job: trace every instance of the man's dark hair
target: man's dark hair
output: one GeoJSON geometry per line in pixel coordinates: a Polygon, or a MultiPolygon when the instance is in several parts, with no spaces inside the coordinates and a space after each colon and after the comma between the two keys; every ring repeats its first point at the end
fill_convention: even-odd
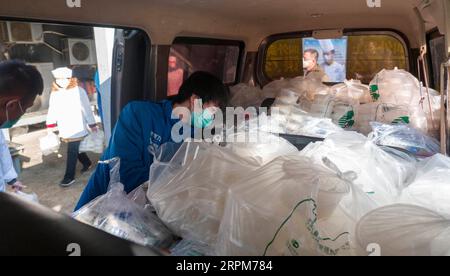
{"type": "Polygon", "coordinates": [[[11,61],[0,62],[0,96],[7,95],[12,95],[19,94],[26,98],[32,98],[43,93],[44,83],[41,75],[37,69],[34,66],[28,65],[21,61],[15,60],[9,60],[11,61]]]}
{"type": "Polygon", "coordinates": [[[319,56],[319,52],[317,50],[313,49],[308,49],[303,52],[308,53],[309,53],[313,55],[315,60],[318,61],[319,56]]]}
{"type": "Polygon", "coordinates": [[[212,102],[216,103],[219,107],[223,109],[227,106],[229,98],[229,89],[224,85],[222,81],[210,73],[201,71],[197,71],[190,76],[187,80],[183,82],[182,86],[180,87],[178,95],[174,99],[174,103],[182,103],[189,99],[193,95],[197,96],[205,103],[212,102]]]}

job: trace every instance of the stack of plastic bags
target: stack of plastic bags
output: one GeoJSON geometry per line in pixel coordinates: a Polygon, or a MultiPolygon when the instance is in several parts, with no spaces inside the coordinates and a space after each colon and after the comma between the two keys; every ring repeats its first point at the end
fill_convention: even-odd
{"type": "Polygon", "coordinates": [[[357,108],[356,115],[357,130],[366,135],[370,129],[369,123],[375,121],[389,124],[402,122],[408,124],[422,131],[431,135],[436,135],[439,129],[439,121],[440,99],[439,93],[431,89],[425,89],[415,76],[404,70],[396,69],[392,70],[383,70],[376,75],[370,84],[371,93],[374,103],[367,105],[362,105],[357,108]]]}
{"type": "Polygon", "coordinates": [[[137,204],[127,196],[121,183],[119,174],[120,162],[117,158],[112,160],[106,161],[111,167],[111,181],[106,194],[99,197],[82,208],[73,214],[74,218],[84,223],[88,224],[118,237],[123,238],[142,245],[149,245],[158,248],[168,248],[173,242],[173,235],[157,216],[150,211],[137,204]]]}
{"type": "Polygon", "coordinates": [[[150,170],[150,184],[147,196],[159,216],[174,233],[185,239],[206,244],[213,244],[216,239],[225,204],[228,190],[231,185],[273,159],[281,155],[298,152],[294,146],[285,141],[273,144],[274,139],[283,139],[274,137],[269,139],[267,143],[234,143],[226,147],[205,143],[185,142],[179,147],[169,144],[164,145],[154,153],[155,159],[150,170]]]}
{"type": "Polygon", "coordinates": [[[417,172],[413,181],[403,189],[393,204],[380,207],[364,215],[359,221],[356,227],[356,237],[358,245],[362,248],[373,245],[380,251],[375,254],[386,256],[450,256],[450,205],[448,201],[450,194],[450,182],[448,177],[450,173],[450,158],[437,154],[430,158],[419,161],[416,165],[417,172]]]}
{"type": "Polygon", "coordinates": [[[395,202],[396,197],[400,194],[404,187],[410,184],[415,174],[415,167],[416,161],[409,156],[393,149],[383,149],[375,145],[364,136],[354,132],[343,132],[331,135],[323,142],[319,142],[311,144],[302,151],[301,155],[312,158],[316,163],[320,163],[323,157],[329,158],[342,171],[354,171],[358,176],[354,183],[362,190],[370,195],[371,200],[375,202],[380,206],[395,202]]]}
{"type": "Polygon", "coordinates": [[[310,116],[310,114],[304,111],[297,106],[292,106],[276,109],[272,108],[271,116],[266,120],[260,120],[268,123],[261,125],[261,128],[270,132],[280,134],[289,134],[314,137],[325,138],[329,136],[330,134],[343,131],[339,126],[333,123],[331,119],[327,118],[319,118],[310,116]]]}
{"type": "MultiPolygon", "coordinates": [[[[450,170],[450,159],[439,155],[420,161],[408,154],[391,148],[377,146],[372,139],[357,133],[343,131],[332,134],[322,142],[311,144],[301,152],[285,141],[253,128],[248,128],[227,136],[226,146],[203,143],[186,142],[182,144],[166,144],[153,153],[155,160],[150,171],[150,181],[147,196],[160,218],[175,234],[183,239],[171,249],[172,255],[194,256],[201,255],[270,255],[327,255],[368,255],[367,249],[379,246],[381,251],[374,250],[373,254],[388,255],[438,255],[450,253],[449,234],[450,206],[447,202],[450,170]],[[251,142],[252,131],[261,134],[256,142],[251,142]]],[[[137,192],[132,198],[139,198],[142,192],[137,192]]]]}
{"type": "Polygon", "coordinates": [[[344,251],[348,250],[348,233],[344,232],[332,237],[322,236],[318,223],[319,219],[328,217],[333,214],[343,196],[349,193],[350,189],[349,179],[346,174],[331,170],[323,166],[316,165],[308,158],[296,155],[279,157],[258,170],[248,173],[247,177],[240,179],[230,188],[222,221],[220,227],[219,238],[216,247],[216,254],[221,255],[241,256],[250,255],[254,256],[271,255],[337,255],[344,251]]]}

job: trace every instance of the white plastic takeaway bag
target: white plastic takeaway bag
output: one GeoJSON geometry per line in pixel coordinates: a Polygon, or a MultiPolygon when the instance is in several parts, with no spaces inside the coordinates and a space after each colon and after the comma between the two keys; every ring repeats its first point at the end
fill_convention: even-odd
{"type": "Polygon", "coordinates": [[[52,132],[53,133],[48,133],[48,135],[44,137],[40,138],[39,143],[40,141],[40,148],[44,156],[47,156],[53,153],[58,151],[60,147],[60,140],[58,136],[52,132]]]}
{"type": "Polygon", "coordinates": [[[344,173],[336,172],[323,166],[315,165],[310,159],[296,155],[279,157],[258,170],[248,173],[247,177],[238,181],[229,189],[225,210],[220,227],[216,251],[216,255],[233,256],[242,256],[315,255],[339,255],[348,248],[348,233],[341,233],[332,237],[323,236],[318,226],[318,220],[328,217],[333,214],[343,196],[349,192],[349,182],[347,178],[351,173],[344,173]]]}
{"type": "Polygon", "coordinates": [[[371,244],[375,244],[379,245],[380,252],[376,253],[382,256],[440,256],[448,254],[450,250],[450,220],[435,212],[415,205],[396,204],[377,209],[369,213],[361,219],[356,228],[357,238],[359,245],[364,248],[371,244]]]}
{"type": "Polygon", "coordinates": [[[79,150],[81,152],[92,152],[100,154],[103,153],[104,145],[104,132],[100,130],[91,133],[81,142],[79,150]]]}

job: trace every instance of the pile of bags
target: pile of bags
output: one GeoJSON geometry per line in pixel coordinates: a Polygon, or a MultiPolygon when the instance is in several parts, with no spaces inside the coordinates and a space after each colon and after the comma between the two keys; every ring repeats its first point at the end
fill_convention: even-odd
{"type": "MultiPolygon", "coordinates": [[[[420,82],[411,74],[404,70],[396,69],[392,70],[383,70],[376,75],[370,84],[371,93],[374,103],[368,106],[362,106],[356,111],[356,115],[358,126],[366,126],[372,121],[376,121],[384,123],[404,123],[409,124],[413,127],[431,135],[436,136],[439,129],[440,96],[436,90],[424,88],[420,82]]],[[[363,128],[362,133],[366,134],[363,128]]]]}
{"type": "MultiPolygon", "coordinates": [[[[379,122],[385,124],[406,124],[433,137],[438,137],[440,125],[440,96],[437,91],[425,88],[413,75],[406,71],[397,68],[393,70],[383,70],[377,74],[369,85],[364,85],[359,81],[351,80],[329,87],[314,79],[303,77],[277,80],[268,84],[262,89],[240,84],[232,88],[234,98],[239,99],[233,101],[235,106],[241,105],[245,108],[249,106],[259,106],[265,98],[276,98],[273,108],[278,108],[281,114],[289,121],[291,109],[299,110],[306,116],[323,119],[330,119],[336,125],[344,129],[357,131],[367,136],[372,131],[371,122],[379,122]]],[[[287,134],[302,134],[288,127],[287,134]]]]}
{"type": "Polygon", "coordinates": [[[124,190],[123,184],[120,183],[120,176],[119,172],[120,166],[120,159],[113,159],[105,162],[111,167],[111,181],[106,194],[97,198],[73,214],[73,218],[116,236],[146,246],[152,246],[156,248],[168,248],[173,242],[174,238],[172,233],[156,215],[151,212],[150,206],[142,206],[142,202],[133,200],[143,199],[140,195],[142,186],[128,196],[124,190]]]}
{"type": "Polygon", "coordinates": [[[235,93],[234,103],[246,107],[256,105],[266,97],[274,96],[276,99],[270,115],[263,114],[234,128],[232,133],[225,132],[225,142],[218,144],[189,141],[179,144],[168,143],[150,151],[155,160],[150,169],[148,189],[141,187],[129,195],[125,195],[116,168],[112,170],[109,192],[75,214],[76,218],[115,235],[143,244],[170,249],[171,255],[180,256],[219,255],[288,256],[320,255],[324,256],[347,255],[450,255],[450,181],[450,159],[439,154],[439,142],[425,134],[435,131],[431,114],[438,112],[438,104],[427,114],[423,88],[408,72],[397,70],[382,71],[371,84],[370,88],[355,81],[348,81],[330,88],[308,78],[298,78],[275,81],[262,90],[244,85],[236,86],[235,90],[251,91],[242,99],[235,93]],[[284,133],[325,138],[322,142],[311,143],[301,151],[273,133],[284,133]]]}
{"type": "Polygon", "coordinates": [[[270,139],[263,143],[230,143],[225,146],[202,143],[186,142],[175,150],[170,146],[163,146],[155,155],[156,159],[150,173],[150,185],[147,195],[157,214],[175,235],[184,239],[171,250],[173,255],[248,255],[261,256],[288,255],[292,256],[313,255],[368,255],[367,248],[374,243],[381,245],[381,255],[400,255],[406,253],[416,255],[437,255],[449,253],[450,244],[439,242],[449,237],[450,221],[450,206],[446,201],[446,177],[450,172],[450,159],[437,154],[433,157],[420,160],[409,154],[391,148],[377,146],[372,139],[357,133],[341,131],[330,135],[324,141],[311,144],[299,153],[286,142],[277,143],[270,139]],[[272,149],[264,151],[269,144],[272,149]]]}
{"type": "Polygon", "coordinates": [[[173,144],[166,144],[154,153],[155,160],[151,167],[150,178],[150,184],[147,195],[158,215],[175,234],[189,240],[206,244],[213,244],[216,240],[224,208],[228,190],[231,185],[278,156],[298,152],[296,148],[281,138],[274,137],[265,143],[233,143],[226,147],[205,143],[185,142],[173,156],[172,151],[173,144]],[[273,143],[274,139],[280,139],[281,143],[273,143]],[[165,158],[170,154],[173,158],[165,158]]]}
{"type": "Polygon", "coordinates": [[[379,246],[381,250],[373,253],[384,255],[442,255],[450,253],[450,205],[448,201],[449,189],[450,159],[439,154],[419,160],[414,155],[376,144],[376,139],[348,131],[342,131],[331,134],[322,142],[317,142],[300,151],[285,140],[256,128],[249,128],[229,135],[226,142],[220,145],[203,142],[188,141],[181,144],[168,143],[152,151],[154,158],[150,171],[148,187],[142,186],[126,196],[120,181],[117,160],[106,161],[111,167],[111,181],[108,193],[98,198],[74,214],[75,218],[117,236],[142,244],[167,249],[174,256],[226,255],[276,256],[281,255],[297,256],[312,255],[328,256],[343,255],[369,255],[367,249],[379,246]],[[260,140],[252,141],[251,135],[258,134],[260,140]]]}

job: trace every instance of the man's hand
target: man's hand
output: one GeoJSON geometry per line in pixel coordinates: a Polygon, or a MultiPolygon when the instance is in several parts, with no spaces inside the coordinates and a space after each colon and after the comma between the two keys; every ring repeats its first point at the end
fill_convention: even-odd
{"type": "Polygon", "coordinates": [[[12,188],[14,192],[18,192],[21,191],[26,188],[25,184],[24,186],[22,182],[18,181],[16,181],[12,186],[11,184],[11,188],[12,188]]]}

